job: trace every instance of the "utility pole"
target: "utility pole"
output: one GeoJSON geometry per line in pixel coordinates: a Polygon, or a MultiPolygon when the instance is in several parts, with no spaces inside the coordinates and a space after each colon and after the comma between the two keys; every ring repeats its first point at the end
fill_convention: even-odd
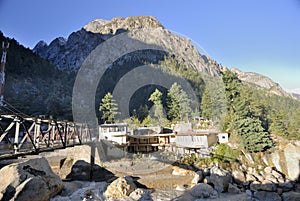
{"type": "Polygon", "coordinates": [[[3,103],[4,94],[5,78],[5,71],[6,59],[7,49],[9,48],[9,44],[8,41],[4,42],[3,40],[2,45],[2,56],[1,61],[0,78],[0,88],[1,86],[0,95],[0,106],[1,106],[5,105],[3,103]]]}

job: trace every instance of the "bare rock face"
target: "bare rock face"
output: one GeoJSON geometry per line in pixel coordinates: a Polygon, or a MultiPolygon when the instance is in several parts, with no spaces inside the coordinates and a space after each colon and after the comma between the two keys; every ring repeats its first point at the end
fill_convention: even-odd
{"type": "Polygon", "coordinates": [[[44,158],[37,158],[18,163],[11,164],[4,167],[0,170],[0,178],[2,178],[0,184],[0,200],[16,200],[45,201],[49,200],[53,196],[60,192],[63,188],[63,184],[61,180],[58,176],[53,173],[46,159],[44,158]]]}
{"type": "MultiPolygon", "coordinates": [[[[90,53],[99,45],[103,42],[119,34],[126,32],[130,33],[129,37],[146,44],[156,44],[171,53],[171,56],[175,55],[177,60],[185,65],[198,71],[206,73],[213,76],[219,76],[224,69],[222,66],[212,59],[202,53],[200,54],[198,49],[194,46],[190,40],[177,35],[164,28],[157,19],[151,16],[133,16],[135,17],[121,18],[115,18],[109,21],[100,19],[95,20],[91,22],[78,31],[72,33],[67,39],[57,38],[48,45],[43,42],[39,42],[32,50],[43,58],[47,59],[59,69],[64,70],[70,70],[77,71],[90,53]],[[143,35],[143,30],[153,30],[150,37],[146,31],[143,35]]],[[[147,62],[153,62],[159,53],[150,54],[146,50],[138,53],[138,54],[147,57],[147,62]]],[[[124,63],[133,63],[136,58],[137,54],[131,54],[131,55],[123,58],[117,62],[124,63]]],[[[113,47],[110,51],[114,51],[113,47]]]]}
{"type": "MultiPolygon", "coordinates": [[[[295,181],[299,178],[300,174],[300,168],[299,164],[300,160],[300,147],[297,142],[293,142],[295,143],[290,143],[282,145],[280,148],[273,153],[265,156],[269,160],[265,161],[266,165],[275,167],[278,171],[282,172],[289,179],[293,181],[295,181]]],[[[285,182],[284,179],[281,174],[273,170],[272,170],[271,174],[277,179],[279,183],[281,183],[285,182]]]]}
{"type": "Polygon", "coordinates": [[[159,23],[155,17],[149,16],[130,16],[132,17],[122,18],[114,18],[110,21],[106,20],[98,19],[91,22],[87,25],[83,27],[85,30],[93,33],[108,34],[115,34],[120,30],[129,30],[147,28],[163,28],[163,26],[159,23]]]}
{"type": "Polygon", "coordinates": [[[238,78],[243,81],[253,84],[259,87],[263,88],[267,90],[271,93],[281,96],[285,96],[290,97],[292,96],[288,93],[283,89],[282,89],[280,85],[269,78],[263,75],[257,74],[259,73],[247,72],[243,72],[236,68],[234,68],[230,70],[237,74],[238,78]]]}
{"type": "Polygon", "coordinates": [[[133,181],[131,177],[125,176],[126,177],[121,177],[112,182],[107,188],[104,194],[107,198],[122,198],[126,196],[128,196],[137,188],[133,181]]]}

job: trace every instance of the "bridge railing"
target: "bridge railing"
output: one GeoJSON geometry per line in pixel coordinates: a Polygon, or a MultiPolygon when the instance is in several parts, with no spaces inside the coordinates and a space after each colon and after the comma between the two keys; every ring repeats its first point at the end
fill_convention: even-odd
{"type": "Polygon", "coordinates": [[[50,149],[63,148],[74,145],[86,143],[91,141],[91,137],[90,130],[87,124],[85,124],[67,121],[59,121],[52,119],[46,119],[35,117],[24,117],[17,115],[6,114],[2,114],[0,117],[0,156],[4,154],[16,154],[29,151],[38,152],[45,149],[50,149]]]}

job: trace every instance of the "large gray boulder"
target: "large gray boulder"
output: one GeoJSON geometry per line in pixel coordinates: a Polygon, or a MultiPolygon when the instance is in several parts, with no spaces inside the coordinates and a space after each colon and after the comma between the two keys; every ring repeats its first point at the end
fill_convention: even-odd
{"type": "Polygon", "coordinates": [[[276,185],[270,181],[266,180],[265,180],[262,182],[255,181],[250,184],[250,190],[255,191],[262,191],[275,192],[277,189],[276,185]]]}
{"type": "Polygon", "coordinates": [[[253,196],[257,201],[281,201],[281,198],[278,194],[274,192],[258,191],[259,192],[255,192],[253,196]]]}
{"type": "Polygon", "coordinates": [[[35,158],[37,159],[32,159],[22,162],[11,164],[4,167],[0,170],[0,178],[2,178],[0,184],[0,200],[16,200],[24,201],[22,200],[39,201],[47,201],[53,196],[60,192],[64,188],[63,183],[59,177],[53,173],[50,166],[45,158],[35,158]]]}
{"type": "Polygon", "coordinates": [[[232,177],[230,172],[226,170],[216,167],[212,167],[210,171],[210,176],[205,178],[207,178],[208,183],[212,183],[214,185],[215,191],[216,189],[218,193],[227,192],[229,184],[232,183],[232,177]]]}
{"type": "Polygon", "coordinates": [[[203,183],[200,183],[196,185],[191,189],[191,195],[197,198],[214,198],[218,196],[218,194],[213,188],[213,187],[207,184],[203,183]]]}
{"type": "Polygon", "coordinates": [[[282,196],[282,200],[285,201],[296,201],[300,200],[300,193],[291,191],[289,192],[283,193],[282,196]]]}
{"type": "Polygon", "coordinates": [[[241,184],[246,181],[246,178],[244,172],[240,170],[233,170],[232,173],[233,179],[235,183],[240,184],[241,184]]]}

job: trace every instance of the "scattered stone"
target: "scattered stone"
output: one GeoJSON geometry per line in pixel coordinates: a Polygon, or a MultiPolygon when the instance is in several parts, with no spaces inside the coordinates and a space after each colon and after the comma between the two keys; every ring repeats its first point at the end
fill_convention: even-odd
{"type": "Polygon", "coordinates": [[[272,174],[270,173],[266,173],[264,176],[265,180],[268,180],[274,183],[278,183],[278,181],[276,177],[272,174]]]}
{"type": "Polygon", "coordinates": [[[283,192],[291,191],[294,187],[295,186],[291,183],[293,182],[286,182],[284,183],[279,183],[278,186],[280,188],[284,191],[283,192]]]}
{"type": "Polygon", "coordinates": [[[215,191],[216,189],[218,193],[226,192],[228,189],[229,183],[232,183],[232,177],[229,171],[216,167],[212,167],[210,171],[210,176],[208,180],[208,183],[212,183],[214,185],[215,191]]]}
{"type": "Polygon", "coordinates": [[[176,187],[176,190],[179,191],[186,191],[187,189],[184,185],[180,185],[176,187]]]}
{"type": "Polygon", "coordinates": [[[191,183],[193,184],[197,184],[203,180],[203,173],[200,169],[199,171],[197,171],[191,183]]]}
{"type": "Polygon", "coordinates": [[[190,170],[182,168],[175,166],[173,168],[172,175],[179,176],[194,175],[192,176],[196,175],[195,171],[190,170]]]}
{"type": "Polygon", "coordinates": [[[248,196],[252,196],[252,191],[247,189],[246,192],[246,193],[248,196]]]}
{"type": "Polygon", "coordinates": [[[276,171],[277,170],[272,170],[272,173],[271,173],[275,178],[276,176],[276,180],[277,179],[279,183],[284,183],[285,181],[285,180],[282,174],[276,171]]]}
{"type": "Polygon", "coordinates": [[[271,167],[267,166],[269,167],[264,168],[264,172],[267,173],[271,174],[272,172],[272,167],[271,167]]]}
{"type": "Polygon", "coordinates": [[[254,173],[253,174],[253,175],[257,180],[261,182],[265,180],[265,178],[260,174],[256,172],[254,173]]]}
{"type": "Polygon", "coordinates": [[[236,186],[230,183],[228,187],[228,193],[230,193],[237,194],[241,192],[239,188],[236,186]]]}
{"type": "Polygon", "coordinates": [[[255,181],[250,184],[250,190],[255,191],[262,191],[275,192],[277,189],[276,185],[270,181],[266,180],[265,180],[262,182],[255,181]]]}
{"type": "Polygon", "coordinates": [[[125,176],[126,177],[121,177],[113,181],[107,188],[104,194],[105,194],[106,197],[111,198],[122,198],[129,195],[136,189],[136,186],[133,181],[131,177],[125,176]]]}
{"type": "Polygon", "coordinates": [[[204,178],[205,177],[210,176],[210,168],[204,168],[203,173],[204,178]]]}
{"type": "Polygon", "coordinates": [[[276,193],[274,192],[258,191],[259,192],[254,192],[253,197],[257,199],[259,201],[281,201],[281,197],[276,193]]]}
{"type": "Polygon", "coordinates": [[[191,195],[198,198],[210,198],[214,197],[218,195],[216,191],[209,185],[207,184],[202,183],[195,185],[191,190],[191,195]]]}
{"type": "Polygon", "coordinates": [[[282,194],[282,200],[285,201],[299,201],[300,199],[300,193],[291,191],[290,192],[286,192],[282,194]]]}
{"type": "Polygon", "coordinates": [[[253,182],[253,181],[257,181],[256,177],[255,177],[251,174],[247,174],[246,177],[246,181],[253,182]]]}
{"type": "Polygon", "coordinates": [[[242,171],[238,170],[234,170],[232,173],[232,176],[235,183],[240,184],[241,184],[246,181],[246,179],[245,175],[242,171]]]}
{"type": "Polygon", "coordinates": [[[146,200],[150,197],[149,193],[144,190],[145,189],[138,188],[136,189],[132,192],[130,193],[129,197],[135,200],[146,200]]]}
{"type": "Polygon", "coordinates": [[[0,184],[0,200],[21,200],[40,201],[44,201],[48,200],[52,197],[58,193],[63,189],[63,185],[62,181],[58,176],[54,174],[45,158],[35,158],[37,159],[32,159],[22,162],[11,164],[4,167],[0,170],[0,178],[2,178],[0,184]]]}

